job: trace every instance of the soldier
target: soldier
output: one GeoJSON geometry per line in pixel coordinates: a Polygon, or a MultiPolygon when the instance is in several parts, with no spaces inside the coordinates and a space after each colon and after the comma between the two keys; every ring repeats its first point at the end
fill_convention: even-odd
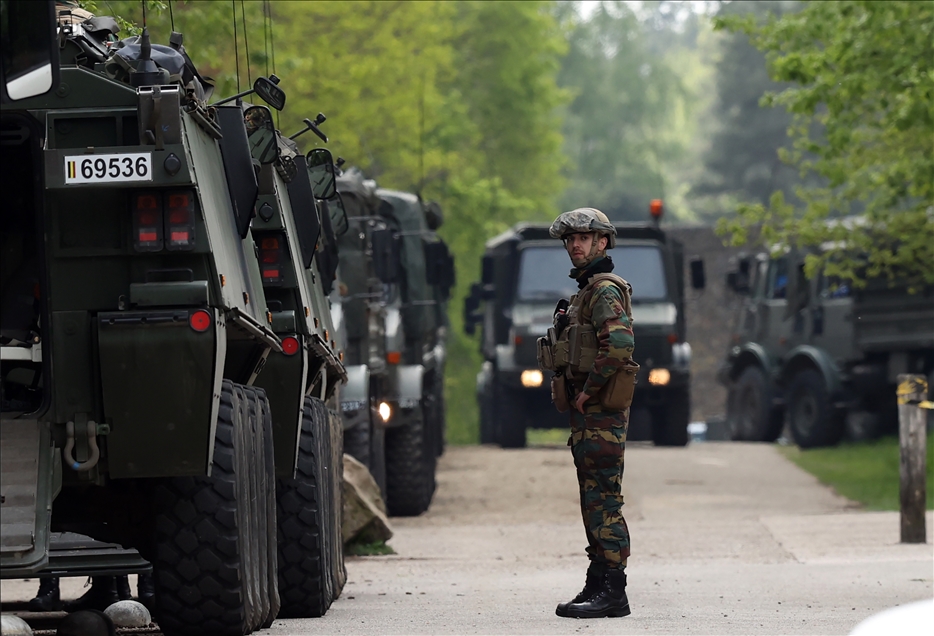
{"type": "Polygon", "coordinates": [[[573,266],[570,276],[576,279],[581,291],[568,301],[560,301],[555,313],[555,340],[551,343],[556,374],[552,382],[553,400],[560,411],[571,410],[571,434],[569,440],[578,476],[583,520],[588,539],[587,551],[590,561],[584,589],[571,602],[558,604],[557,616],[581,618],[617,617],[629,615],[625,569],[630,551],[630,535],[621,511],[623,504],[621,485],[629,406],[638,366],[632,360],[634,345],[631,314],[631,285],[611,273],[614,265],[606,250],[615,246],[616,230],[603,213],[593,208],[580,208],[560,215],[550,228],[550,236],[563,240],[573,266]]]}

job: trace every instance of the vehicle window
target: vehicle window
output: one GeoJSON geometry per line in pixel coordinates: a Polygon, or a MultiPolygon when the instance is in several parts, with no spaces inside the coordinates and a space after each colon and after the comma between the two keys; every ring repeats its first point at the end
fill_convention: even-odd
{"type": "Polygon", "coordinates": [[[851,295],[851,285],[849,280],[834,276],[830,277],[822,274],[820,280],[820,298],[825,299],[846,298],[851,295]]]}
{"type": "MultiPolygon", "coordinates": [[[[559,244],[554,247],[532,247],[522,250],[517,291],[518,300],[555,300],[568,297],[578,291],[576,282],[568,277],[571,265],[566,252],[559,244]]],[[[668,299],[668,295],[661,251],[656,246],[619,246],[609,251],[615,265],[614,273],[624,278],[633,286],[633,302],[648,302],[668,299]]]]}
{"type": "Polygon", "coordinates": [[[780,258],[770,262],[768,276],[768,284],[766,292],[766,297],[772,299],[784,299],[787,297],[788,277],[788,263],[786,258],[780,258]]]}

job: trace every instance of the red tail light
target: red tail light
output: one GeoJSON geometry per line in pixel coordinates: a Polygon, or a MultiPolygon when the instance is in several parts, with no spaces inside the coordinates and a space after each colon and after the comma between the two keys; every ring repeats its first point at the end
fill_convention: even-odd
{"type": "Polygon", "coordinates": [[[159,193],[142,193],[132,195],[132,218],[133,240],[134,249],[139,252],[153,252],[162,250],[164,242],[163,238],[163,221],[162,198],[159,193]]]}
{"type": "Polygon", "coordinates": [[[282,349],[284,354],[290,356],[296,354],[300,348],[300,344],[297,338],[293,336],[288,336],[282,339],[282,349]]]}
{"type": "Polygon", "coordinates": [[[205,332],[210,328],[213,321],[211,315],[205,310],[197,310],[190,315],[189,320],[189,324],[192,329],[197,332],[205,332]]]}
{"type": "Polygon", "coordinates": [[[186,251],[194,249],[195,245],[194,200],[194,191],[175,191],[167,193],[165,197],[167,210],[165,227],[166,249],[175,251],[186,251]]]}
{"type": "Polygon", "coordinates": [[[283,245],[284,241],[282,236],[277,235],[262,237],[259,242],[260,249],[259,256],[262,280],[264,284],[275,285],[281,284],[284,278],[283,263],[284,250],[283,245]]]}

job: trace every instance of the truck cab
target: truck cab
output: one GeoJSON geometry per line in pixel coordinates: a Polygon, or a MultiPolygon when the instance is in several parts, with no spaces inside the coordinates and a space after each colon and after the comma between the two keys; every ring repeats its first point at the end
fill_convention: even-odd
{"type": "MultiPolygon", "coordinates": [[[[517,448],[526,445],[526,429],[566,427],[567,416],[558,413],[551,404],[548,375],[537,367],[536,342],[551,327],[555,303],[578,292],[577,282],[567,276],[571,266],[562,242],[548,237],[549,224],[521,224],[488,241],[482,263],[482,281],[473,285],[465,306],[465,324],[469,334],[481,325],[480,345],[484,360],[476,384],[481,416],[481,442],[517,448]]],[[[635,346],[634,358],[641,366],[630,416],[629,439],[650,439],[660,445],[686,445],[690,410],[690,345],[686,339],[684,307],[683,248],[654,223],[617,223],[617,246],[608,252],[615,264],[614,272],[631,283],[635,346]]],[[[701,264],[695,267],[694,285],[703,286],[703,272],[701,264]]]]}

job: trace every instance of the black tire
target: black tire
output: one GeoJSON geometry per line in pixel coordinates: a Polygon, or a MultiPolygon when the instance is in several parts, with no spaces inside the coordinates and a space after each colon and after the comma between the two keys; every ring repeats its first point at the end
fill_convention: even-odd
{"type": "Polygon", "coordinates": [[[346,571],[343,560],[342,522],[343,500],[343,447],[341,418],[336,407],[332,409],[322,402],[317,402],[322,420],[326,425],[327,434],[323,436],[322,457],[330,458],[327,463],[322,463],[323,472],[322,481],[326,486],[328,493],[325,519],[329,521],[328,531],[325,536],[327,589],[331,603],[338,598],[346,581],[346,571]]]}
{"type": "Polygon", "coordinates": [[[371,467],[371,423],[368,417],[367,421],[358,423],[357,425],[343,432],[343,441],[344,451],[365,465],[369,468],[371,467]]]}
{"type": "Polygon", "coordinates": [[[655,446],[686,446],[688,442],[688,436],[687,427],[690,421],[690,396],[688,388],[671,391],[666,397],[665,404],[653,412],[652,436],[655,446]]]}
{"type": "Polygon", "coordinates": [[[444,453],[445,445],[446,425],[444,395],[444,375],[438,368],[426,375],[424,400],[426,417],[426,423],[435,456],[439,457],[444,453]]]}
{"type": "Polygon", "coordinates": [[[328,591],[325,550],[330,526],[326,514],[327,487],[322,479],[322,461],[329,461],[321,455],[321,435],[327,432],[327,422],[319,421],[321,411],[316,405],[321,400],[306,396],[303,409],[296,477],[277,480],[278,546],[278,583],[281,605],[279,614],[281,618],[322,617],[333,600],[328,591]]]}
{"type": "Polygon", "coordinates": [[[194,636],[209,634],[238,636],[247,633],[251,608],[247,606],[246,589],[250,572],[245,566],[242,556],[246,551],[246,527],[241,523],[243,504],[249,489],[248,474],[237,470],[246,463],[246,450],[241,445],[244,425],[240,403],[240,388],[227,380],[223,382],[216,430],[211,477],[182,477],[154,481],[152,495],[154,518],[153,551],[149,559],[154,565],[155,619],[166,636],[194,636]]]}
{"type": "Polygon", "coordinates": [[[259,388],[247,388],[254,409],[255,417],[259,425],[257,433],[264,452],[264,464],[258,501],[263,510],[265,524],[259,528],[258,545],[260,556],[260,576],[263,580],[261,586],[264,602],[265,615],[261,617],[260,627],[269,627],[277,616],[281,605],[278,589],[277,536],[274,445],[273,440],[273,430],[270,405],[264,389],[259,388]]]}
{"type": "Polygon", "coordinates": [[[369,438],[370,448],[370,463],[368,466],[375,481],[380,490],[381,496],[385,505],[386,499],[386,454],[385,445],[386,429],[381,424],[377,422],[374,413],[374,409],[370,409],[370,434],[369,438]]]}
{"type": "Polygon", "coordinates": [[[387,430],[385,440],[386,456],[386,500],[388,512],[392,516],[417,516],[426,511],[430,504],[434,489],[434,474],[436,459],[424,430],[424,415],[421,405],[403,416],[405,421],[400,425],[387,430]]]}
{"type": "Polygon", "coordinates": [[[727,401],[727,425],[730,431],[731,439],[735,441],[751,441],[774,442],[781,433],[783,424],[780,411],[772,406],[774,391],[764,371],[759,366],[747,366],[741,373],[729,391],[727,401]]]}
{"type": "Polygon", "coordinates": [[[262,567],[262,558],[259,546],[260,526],[265,532],[265,522],[263,511],[258,509],[260,484],[260,473],[263,472],[264,454],[256,451],[261,450],[257,443],[257,427],[259,415],[256,411],[255,395],[246,387],[235,385],[238,394],[243,425],[241,429],[241,447],[245,452],[240,456],[242,463],[239,470],[248,476],[248,495],[239,509],[241,516],[240,522],[247,530],[247,549],[242,551],[245,558],[245,569],[248,573],[244,580],[249,607],[248,632],[254,631],[260,626],[268,611],[268,599],[264,601],[265,572],[262,567]]]}
{"type": "Polygon", "coordinates": [[[802,448],[810,448],[836,445],[842,438],[845,428],[843,413],[834,407],[822,374],[813,369],[804,369],[794,375],[788,387],[786,412],[790,429],[795,443],[802,448]]]}
{"type": "Polygon", "coordinates": [[[493,388],[494,395],[493,410],[498,442],[502,448],[510,449],[527,447],[526,426],[526,416],[520,395],[497,380],[493,388]]]}
{"type": "Polygon", "coordinates": [[[492,390],[492,384],[487,384],[478,394],[478,402],[480,422],[479,431],[481,444],[497,444],[497,440],[494,413],[492,390]]]}

